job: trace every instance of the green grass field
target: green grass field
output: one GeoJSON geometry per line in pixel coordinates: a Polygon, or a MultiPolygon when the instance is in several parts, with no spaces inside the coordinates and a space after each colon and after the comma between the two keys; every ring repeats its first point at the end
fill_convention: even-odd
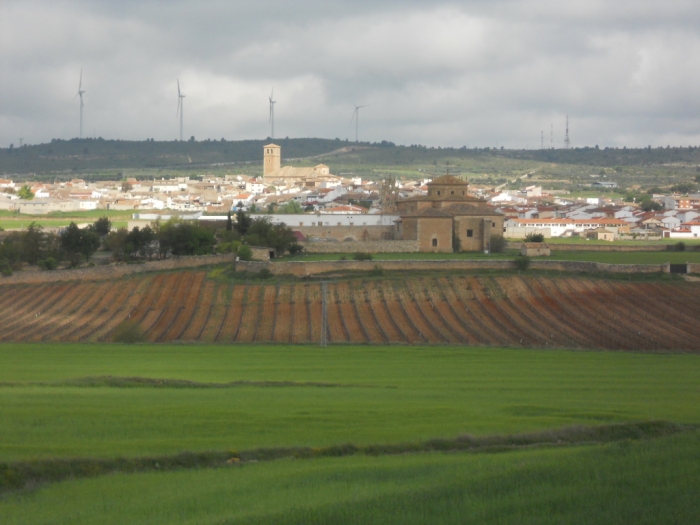
{"type": "MultiPolygon", "coordinates": [[[[393,444],[467,435],[484,436],[540,431],[568,426],[656,420],[700,425],[700,356],[454,347],[310,346],[94,345],[5,345],[0,346],[0,463],[49,459],[136,457],[174,454],[186,451],[242,451],[264,447],[393,444]],[[95,383],[75,379],[101,376],[189,380],[201,384],[187,387],[143,385],[88,386],[95,383]],[[223,386],[231,381],[274,382],[223,386]]],[[[250,463],[228,468],[109,475],[47,484],[36,490],[0,494],[2,523],[458,523],[472,520],[479,523],[680,523],[700,517],[700,504],[692,497],[700,488],[699,443],[696,431],[679,435],[639,441],[514,451],[500,454],[426,453],[395,456],[327,458],[250,463]]]]}

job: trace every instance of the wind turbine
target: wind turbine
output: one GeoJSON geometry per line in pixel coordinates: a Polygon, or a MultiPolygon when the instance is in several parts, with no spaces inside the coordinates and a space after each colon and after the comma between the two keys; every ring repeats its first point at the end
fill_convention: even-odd
{"type": "Polygon", "coordinates": [[[277,102],[273,100],[273,98],[274,88],[272,88],[271,94],[269,97],[269,122],[271,125],[271,138],[274,139],[274,104],[277,102]]]}
{"type": "Polygon", "coordinates": [[[83,131],[83,110],[84,106],[83,99],[83,94],[86,92],[82,88],[82,67],[81,69],[80,75],[79,88],[76,97],[80,96],[80,127],[79,138],[82,139],[83,131]]]}
{"type": "Polygon", "coordinates": [[[352,124],[353,119],[355,120],[356,128],[356,142],[358,142],[359,118],[359,109],[364,108],[370,106],[368,105],[361,105],[359,106],[353,103],[353,105],[355,108],[351,118],[350,124],[352,124]]]}
{"type": "Polygon", "coordinates": [[[176,119],[179,113],[180,119],[180,141],[183,141],[183,112],[184,106],[183,99],[185,98],[185,94],[181,92],[179,83],[179,79],[177,79],[178,95],[178,104],[176,114],[176,119]]]}

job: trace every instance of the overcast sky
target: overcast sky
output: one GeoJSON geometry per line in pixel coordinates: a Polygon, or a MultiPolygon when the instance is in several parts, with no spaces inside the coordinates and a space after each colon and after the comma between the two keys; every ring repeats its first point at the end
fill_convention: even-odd
{"type": "Polygon", "coordinates": [[[84,96],[84,137],[172,140],[180,136],[177,116],[177,78],[184,93],[184,133],[186,138],[261,139],[270,136],[268,96],[274,87],[276,137],[354,138],[353,104],[370,105],[360,110],[359,140],[442,146],[540,148],[542,131],[548,148],[552,129],[554,147],[562,147],[567,113],[572,146],[633,146],[700,145],[700,3],[696,0],[484,0],[445,2],[375,0],[331,1],[143,0],[0,0],[0,145],[49,142],[52,138],[70,139],[79,135],[78,83],[82,67],[84,96]]]}

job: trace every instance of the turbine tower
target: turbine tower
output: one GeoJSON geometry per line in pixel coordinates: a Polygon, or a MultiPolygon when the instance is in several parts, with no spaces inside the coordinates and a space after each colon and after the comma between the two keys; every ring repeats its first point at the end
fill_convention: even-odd
{"type": "Polygon", "coordinates": [[[178,95],[178,104],[176,114],[176,119],[179,113],[180,121],[180,141],[183,141],[183,112],[184,106],[183,99],[185,98],[185,94],[181,92],[179,83],[179,79],[177,79],[178,95]]]}
{"type": "Polygon", "coordinates": [[[273,98],[274,88],[272,88],[271,94],[269,97],[269,122],[271,126],[271,133],[270,137],[274,140],[274,104],[277,102],[273,100],[273,98]]]}
{"type": "Polygon", "coordinates": [[[359,106],[353,103],[353,105],[355,108],[351,118],[350,124],[352,124],[353,119],[355,120],[356,128],[356,143],[358,142],[359,130],[359,109],[364,108],[370,106],[368,105],[361,105],[359,106]]]}
{"type": "Polygon", "coordinates": [[[565,149],[569,149],[570,147],[569,130],[568,117],[568,113],[566,116],[566,126],[564,144],[565,142],[565,149]]]}
{"type": "Polygon", "coordinates": [[[80,123],[79,138],[82,139],[83,133],[83,110],[84,106],[83,99],[83,94],[86,92],[82,88],[82,69],[81,67],[80,75],[79,88],[76,97],[80,97],[80,123]]]}

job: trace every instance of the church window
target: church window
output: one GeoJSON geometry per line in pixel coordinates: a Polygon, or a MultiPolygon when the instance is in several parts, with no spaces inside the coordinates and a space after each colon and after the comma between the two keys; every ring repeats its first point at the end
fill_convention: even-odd
{"type": "Polygon", "coordinates": [[[452,189],[451,194],[454,195],[454,190],[453,191],[452,189]]]}
{"type": "Polygon", "coordinates": [[[435,237],[433,240],[432,238],[432,245],[433,247],[437,247],[438,245],[438,241],[435,237]]]}
{"type": "Polygon", "coordinates": [[[440,196],[441,195],[441,191],[437,191],[437,195],[440,196]]]}
{"type": "Polygon", "coordinates": [[[467,237],[473,237],[473,229],[467,229],[466,233],[467,237]]]}

